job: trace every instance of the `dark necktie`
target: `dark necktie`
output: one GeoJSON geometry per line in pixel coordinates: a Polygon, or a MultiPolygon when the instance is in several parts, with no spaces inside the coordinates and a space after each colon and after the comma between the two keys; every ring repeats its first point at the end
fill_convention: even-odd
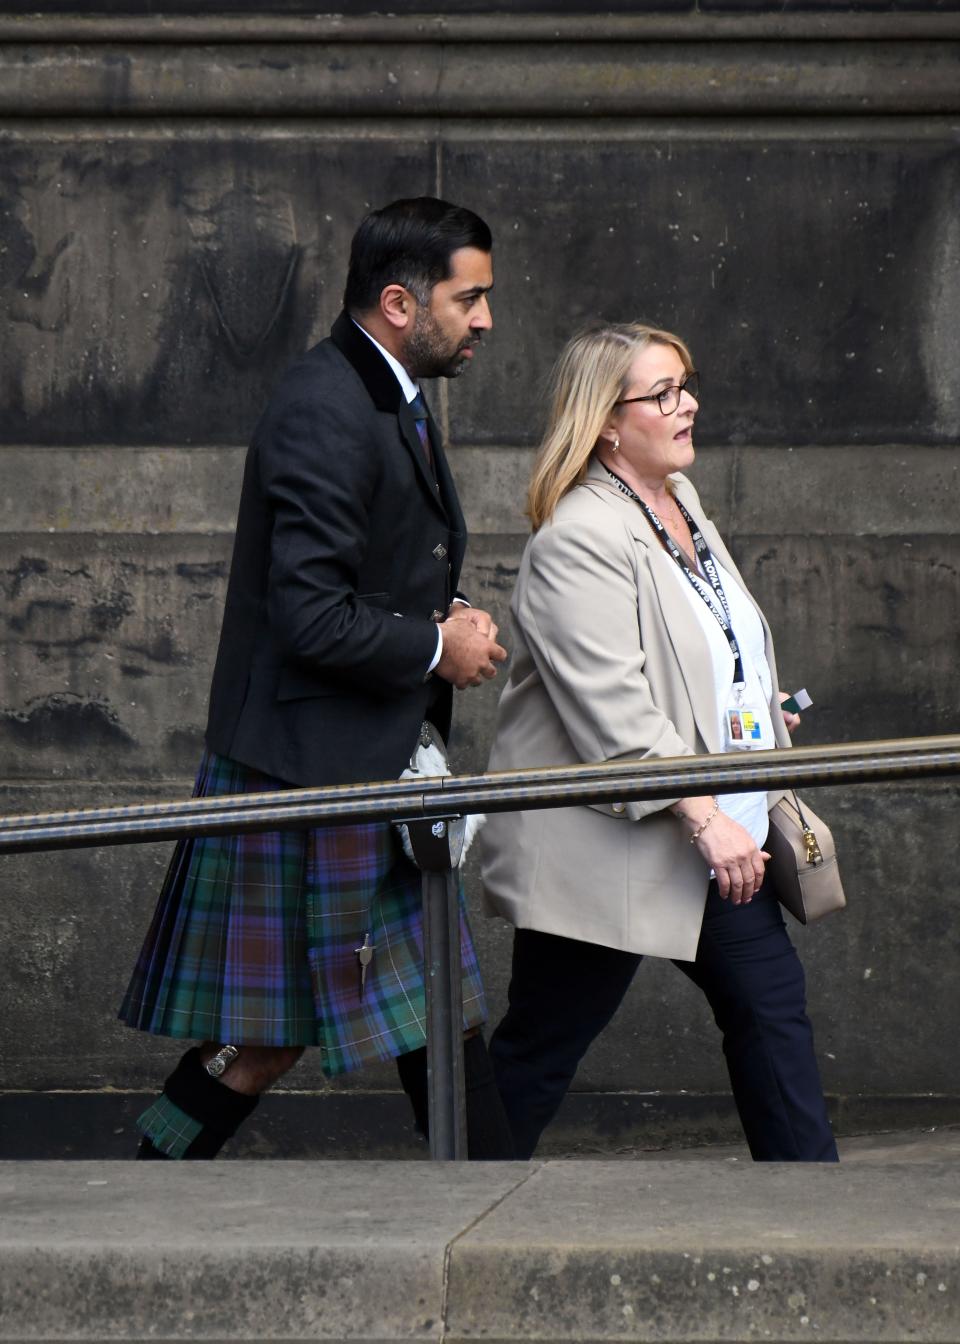
{"type": "Polygon", "coordinates": [[[433,452],[428,430],[428,410],[419,389],[413,400],[408,404],[414,418],[418,435],[431,475],[435,475],[433,452]]]}

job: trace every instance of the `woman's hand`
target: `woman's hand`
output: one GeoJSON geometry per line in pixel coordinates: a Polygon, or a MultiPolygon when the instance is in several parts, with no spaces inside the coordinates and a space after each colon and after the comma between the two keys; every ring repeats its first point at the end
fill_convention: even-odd
{"type": "Polygon", "coordinates": [[[712,797],[696,797],[682,800],[671,809],[685,825],[691,838],[699,832],[692,841],[701,855],[714,871],[720,896],[734,904],[749,903],[762,884],[768,853],[759,849],[749,832],[718,808],[712,797]]]}
{"type": "Polygon", "coordinates": [[[801,720],[800,714],[782,709],[782,703],[791,698],[788,692],[779,691],[779,696],[781,704],[781,711],[788,733],[792,736],[796,729],[799,727],[801,720]]]}
{"type": "Polygon", "coordinates": [[[697,849],[714,870],[720,896],[725,899],[729,898],[733,904],[749,903],[762,884],[768,853],[759,849],[750,834],[721,810],[694,843],[697,849]]]}

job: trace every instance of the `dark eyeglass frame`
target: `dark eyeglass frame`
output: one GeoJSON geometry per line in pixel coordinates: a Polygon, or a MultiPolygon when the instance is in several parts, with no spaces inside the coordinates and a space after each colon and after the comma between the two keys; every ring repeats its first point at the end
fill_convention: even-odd
{"type": "Polygon", "coordinates": [[[658,393],[621,399],[613,404],[621,405],[639,402],[657,402],[661,414],[665,416],[675,414],[679,408],[681,393],[687,389],[689,395],[700,405],[700,372],[692,369],[679,384],[673,384],[664,388],[658,393]],[[676,404],[669,411],[664,408],[663,398],[672,393],[676,393],[676,404]],[[692,389],[687,388],[692,381],[694,385],[692,389]]]}

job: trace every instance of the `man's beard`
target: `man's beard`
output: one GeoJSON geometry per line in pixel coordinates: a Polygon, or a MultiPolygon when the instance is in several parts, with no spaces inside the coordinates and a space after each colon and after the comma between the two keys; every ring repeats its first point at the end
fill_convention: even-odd
{"type": "Polygon", "coordinates": [[[414,378],[457,377],[462,373],[469,359],[462,351],[478,342],[479,337],[470,337],[452,346],[438,322],[426,308],[418,306],[406,348],[404,362],[414,378]]]}

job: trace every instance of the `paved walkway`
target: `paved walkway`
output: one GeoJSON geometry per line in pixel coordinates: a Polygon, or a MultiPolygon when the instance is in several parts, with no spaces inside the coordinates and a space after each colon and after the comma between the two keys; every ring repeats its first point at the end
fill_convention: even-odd
{"type": "MultiPolygon", "coordinates": [[[[837,1142],[843,1164],[919,1163],[960,1161],[960,1125],[908,1131],[838,1138],[837,1142]]],[[[751,1162],[745,1145],[731,1144],[681,1149],[622,1151],[616,1157],[638,1160],[751,1162]]]]}
{"type": "Polygon", "coordinates": [[[960,1128],[845,1140],[845,1161],[836,1167],[754,1165],[733,1147],[635,1155],[639,1160],[469,1164],[244,1161],[176,1165],[123,1162],[0,1162],[0,1341],[188,1340],[471,1341],[798,1341],[921,1341],[957,1344],[960,1326],[960,1128]]]}

